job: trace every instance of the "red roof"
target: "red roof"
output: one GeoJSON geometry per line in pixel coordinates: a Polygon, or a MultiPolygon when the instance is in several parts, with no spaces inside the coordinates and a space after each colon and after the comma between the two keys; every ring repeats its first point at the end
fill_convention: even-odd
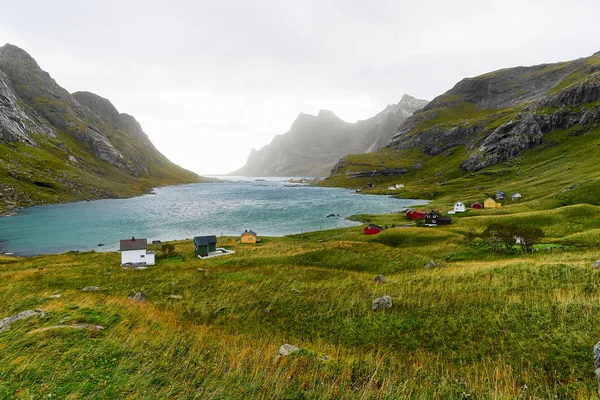
{"type": "Polygon", "coordinates": [[[364,234],[369,235],[374,235],[379,233],[383,231],[383,227],[378,226],[373,224],[371,224],[364,228],[364,234]]]}
{"type": "Polygon", "coordinates": [[[412,220],[425,219],[425,217],[427,213],[425,212],[420,211],[416,210],[409,210],[406,214],[407,217],[412,220]]]}

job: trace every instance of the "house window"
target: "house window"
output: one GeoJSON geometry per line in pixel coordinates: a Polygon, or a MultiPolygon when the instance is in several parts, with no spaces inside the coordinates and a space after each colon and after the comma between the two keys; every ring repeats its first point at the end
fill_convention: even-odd
{"type": "Polygon", "coordinates": [[[145,258],[145,255],[140,255],[140,258],[145,258]]]}

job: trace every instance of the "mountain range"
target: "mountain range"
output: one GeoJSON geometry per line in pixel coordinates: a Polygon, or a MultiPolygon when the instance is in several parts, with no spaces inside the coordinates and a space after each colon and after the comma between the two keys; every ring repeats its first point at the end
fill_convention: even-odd
{"type": "Polygon", "coordinates": [[[246,164],[240,169],[229,175],[258,176],[327,176],[337,161],[348,154],[372,152],[387,144],[404,120],[427,104],[427,101],[414,98],[405,94],[399,103],[388,106],[374,117],[353,123],[345,122],[329,110],[321,110],[317,116],[301,113],[294,122],[287,133],[276,136],[271,143],[259,150],[253,149],[249,155],[246,164]]]}
{"type": "Polygon", "coordinates": [[[122,197],[140,194],[155,186],[196,182],[201,181],[201,177],[172,163],[156,149],[133,116],[119,112],[110,101],[95,94],[87,92],[70,93],[56,83],[48,73],[42,70],[34,59],[25,51],[11,44],[0,47],[0,210],[10,212],[18,207],[38,204],[112,197],[122,197]]]}
{"type": "Polygon", "coordinates": [[[571,202],[600,202],[600,171],[596,165],[597,151],[600,144],[600,51],[592,56],[570,61],[526,67],[507,68],[463,80],[406,119],[386,146],[371,154],[347,156],[336,165],[325,185],[357,187],[367,183],[384,187],[391,182],[403,182],[406,186],[402,196],[435,198],[446,195],[457,199],[471,197],[478,199],[502,185],[508,189],[571,202]]]}

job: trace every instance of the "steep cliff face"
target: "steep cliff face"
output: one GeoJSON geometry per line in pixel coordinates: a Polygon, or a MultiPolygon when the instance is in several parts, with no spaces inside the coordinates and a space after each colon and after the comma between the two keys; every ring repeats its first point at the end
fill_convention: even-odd
{"type": "Polygon", "coordinates": [[[300,114],[287,133],[276,137],[270,144],[259,150],[252,149],[245,166],[230,175],[263,176],[322,176],[328,174],[332,166],[341,158],[349,154],[371,152],[386,144],[395,133],[402,122],[415,111],[425,106],[428,102],[405,95],[398,104],[390,105],[374,117],[354,123],[345,122],[329,110],[321,110],[317,116],[300,114]]]}
{"type": "Polygon", "coordinates": [[[32,57],[19,47],[8,44],[0,48],[0,176],[0,209],[9,210],[19,206],[60,201],[106,197],[121,197],[140,193],[152,186],[170,183],[185,183],[199,181],[198,176],[171,163],[154,147],[136,120],[127,114],[122,114],[106,99],[88,92],[69,93],[55,82],[47,72],[43,71],[32,57]]]}
{"type": "Polygon", "coordinates": [[[560,129],[575,129],[582,134],[595,127],[598,122],[600,91],[599,84],[600,56],[596,55],[589,58],[555,64],[507,69],[463,80],[445,94],[436,98],[424,108],[408,118],[393,137],[388,146],[398,150],[420,148],[426,155],[435,156],[445,153],[458,146],[464,146],[469,153],[461,166],[465,171],[476,171],[512,159],[524,151],[542,144],[547,133],[560,129]]]}

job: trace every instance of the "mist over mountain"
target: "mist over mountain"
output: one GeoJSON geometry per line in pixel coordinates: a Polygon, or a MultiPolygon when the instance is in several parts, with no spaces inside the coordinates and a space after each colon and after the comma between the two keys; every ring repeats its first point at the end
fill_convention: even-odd
{"type": "Polygon", "coordinates": [[[229,175],[262,176],[322,176],[327,174],[339,159],[349,154],[372,152],[385,145],[397,132],[399,126],[412,114],[426,105],[427,101],[414,98],[405,94],[399,103],[388,106],[374,117],[352,123],[344,121],[328,110],[320,110],[317,116],[301,113],[294,122],[287,133],[276,136],[271,143],[259,150],[253,149],[250,154],[244,167],[229,175]]]}

